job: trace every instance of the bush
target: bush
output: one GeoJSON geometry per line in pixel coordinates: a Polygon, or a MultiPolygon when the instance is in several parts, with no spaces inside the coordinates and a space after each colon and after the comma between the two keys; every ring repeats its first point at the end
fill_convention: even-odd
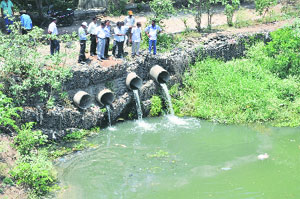
{"type": "Polygon", "coordinates": [[[300,63],[300,44],[299,35],[298,31],[300,30],[300,22],[296,22],[294,25],[285,28],[279,29],[271,33],[271,41],[265,46],[260,45],[256,47],[257,49],[254,48],[254,53],[253,50],[248,53],[249,58],[257,62],[257,64],[263,63],[262,65],[275,74],[281,78],[286,78],[289,76],[293,76],[300,77],[300,71],[299,67],[300,63]],[[261,56],[256,56],[259,54],[261,56]]]}
{"type": "Polygon", "coordinates": [[[171,0],[154,0],[149,3],[150,5],[151,10],[154,14],[154,19],[157,20],[158,24],[162,21],[161,20],[168,18],[170,15],[175,13],[175,8],[174,10],[173,4],[171,0]]]}
{"type": "Polygon", "coordinates": [[[47,136],[45,135],[40,131],[32,131],[32,126],[33,128],[34,123],[26,123],[28,124],[22,125],[22,128],[18,131],[18,135],[14,137],[14,143],[16,148],[20,153],[22,155],[26,155],[30,154],[31,150],[32,150],[38,146],[45,144],[47,140],[47,136]]]}
{"type": "MultiPolygon", "coordinates": [[[[300,100],[300,86],[298,82],[293,79],[280,79],[273,74],[264,66],[250,59],[233,60],[226,63],[225,62],[212,59],[207,59],[191,67],[190,72],[185,74],[184,85],[184,94],[179,98],[184,105],[180,110],[186,115],[193,116],[205,119],[216,121],[223,123],[243,123],[266,122],[276,126],[300,126],[299,108],[295,109],[299,104],[300,100]]],[[[262,53],[256,52],[257,57],[262,53]]]]}
{"type": "Polygon", "coordinates": [[[278,0],[255,0],[255,6],[256,10],[260,15],[264,15],[269,11],[270,7],[276,5],[278,2],[278,0]]]}
{"type": "Polygon", "coordinates": [[[21,185],[27,186],[32,189],[32,190],[35,194],[39,196],[43,195],[51,190],[51,186],[56,180],[56,176],[54,172],[54,168],[51,161],[49,161],[47,155],[43,152],[33,156],[25,156],[21,158],[17,161],[17,165],[10,172],[12,176],[16,181],[18,185],[23,184],[21,185]]]}
{"type": "MultiPolygon", "coordinates": [[[[7,97],[0,89],[0,127],[12,127],[16,130],[18,128],[15,123],[14,117],[19,117],[19,114],[18,116],[17,111],[21,111],[22,110],[21,108],[17,108],[12,105],[12,99],[7,97]]],[[[2,86],[0,83],[0,88],[1,90],[2,86]]],[[[0,132],[2,132],[1,130],[0,128],[0,132]]]]}
{"type": "MultiPolygon", "coordinates": [[[[67,56],[63,53],[53,56],[47,55],[49,56],[42,55],[37,48],[42,48],[44,47],[41,41],[45,39],[43,34],[43,30],[36,27],[26,35],[19,34],[19,22],[15,22],[13,26],[9,26],[12,30],[11,34],[8,35],[0,34],[0,56],[1,62],[0,77],[4,87],[3,89],[7,96],[13,98],[16,105],[24,105],[24,103],[39,99],[43,102],[48,100],[55,94],[59,94],[62,90],[62,82],[66,79],[71,76],[70,68],[66,68],[63,63],[67,56]]],[[[53,36],[47,35],[48,38],[53,36]]]]}
{"type": "Polygon", "coordinates": [[[151,101],[150,117],[151,116],[159,116],[161,114],[162,110],[162,101],[160,97],[158,96],[152,96],[151,101]]]}

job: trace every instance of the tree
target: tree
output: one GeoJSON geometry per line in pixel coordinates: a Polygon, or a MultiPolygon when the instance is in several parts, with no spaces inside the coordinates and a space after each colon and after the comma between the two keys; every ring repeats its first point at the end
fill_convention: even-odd
{"type": "Polygon", "coordinates": [[[227,22],[228,26],[232,26],[233,24],[233,16],[235,11],[238,10],[240,4],[240,0],[223,0],[223,5],[225,5],[225,14],[227,17],[227,22]]]}
{"type": "Polygon", "coordinates": [[[154,0],[150,2],[150,7],[152,11],[154,14],[154,19],[159,23],[164,19],[165,19],[169,18],[170,14],[174,14],[175,12],[175,8],[174,10],[173,4],[171,0],[154,0]]]}
{"type": "Polygon", "coordinates": [[[265,14],[269,11],[270,7],[276,5],[278,2],[278,0],[255,0],[255,6],[256,10],[260,15],[261,17],[262,15],[265,16],[265,14]]]}

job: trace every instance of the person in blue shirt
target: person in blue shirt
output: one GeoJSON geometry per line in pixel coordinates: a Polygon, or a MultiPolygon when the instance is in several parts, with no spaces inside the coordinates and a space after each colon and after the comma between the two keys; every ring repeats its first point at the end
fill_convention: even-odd
{"type": "Polygon", "coordinates": [[[82,26],[78,29],[78,34],[80,42],[80,53],[78,61],[78,63],[82,63],[82,64],[87,61],[85,54],[86,47],[87,33],[87,26],[88,26],[86,22],[84,22],[80,25],[82,26]]]}
{"type": "Polygon", "coordinates": [[[153,54],[156,55],[156,50],[157,38],[157,34],[159,34],[162,30],[157,24],[156,26],[156,21],[154,20],[152,20],[152,24],[147,27],[146,26],[145,32],[149,38],[149,54],[151,54],[152,46],[153,48],[153,54]]]}
{"type": "Polygon", "coordinates": [[[12,0],[2,0],[0,5],[2,17],[5,19],[5,22],[8,35],[11,31],[11,29],[9,29],[9,25],[12,25],[13,23],[12,18],[14,14],[14,10],[13,6],[14,7],[12,2],[10,1],[12,0]]]}
{"type": "Polygon", "coordinates": [[[21,18],[20,16],[21,23],[21,27],[22,33],[23,35],[28,33],[28,32],[32,30],[33,24],[32,26],[32,21],[29,15],[27,13],[26,15],[26,10],[22,10],[21,12],[20,10],[21,18]]]}

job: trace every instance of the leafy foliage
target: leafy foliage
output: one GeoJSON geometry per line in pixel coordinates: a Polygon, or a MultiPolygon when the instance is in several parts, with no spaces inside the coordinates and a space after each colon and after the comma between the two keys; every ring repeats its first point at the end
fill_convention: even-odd
{"type": "Polygon", "coordinates": [[[47,140],[47,136],[45,135],[40,131],[32,131],[32,130],[34,123],[26,123],[24,126],[23,124],[21,128],[18,133],[18,134],[14,139],[14,143],[16,148],[20,153],[22,155],[29,155],[32,149],[34,149],[38,146],[45,144],[47,140]]]}
{"type": "MultiPolygon", "coordinates": [[[[12,33],[9,35],[0,34],[0,58],[1,62],[0,75],[4,85],[4,90],[8,97],[14,98],[14,103],[20,105],[32,100],[36,97],[43,101],[49,99],[56,93],[62,92],[62,81],[71,76],[70,69],[65,67],[63,63],[64,61],[63,56],[66,57],[64,53],[58,54],[54,56],[45,56],[38,52],[38,48],[44,48],[42,41],[44,39],[43,30],[35,27],[26,35],[20,34],[18,29],[19,23],[16,21],[12,27],[11,25],[12,33]]],[[[53,36],[47,35],[50,37],[55,37],[53,36]]]]}
{"type": "Polygon", "coordinates": [[[278,2],[278,0],[255,0],[255,6],[256,10],[260,15],[264,15],[269,11],[270,7],[276,5],[278,2]]]}
{"type": "Polygon", "coordinates": [[[164,19],[169,18],[170,14],[174,14],[175,12],[175,8],[174,10],[173,4],[171,0],[154,0],[149,3],[151,9],[154,14],[154,19],[159,23],[164,19]]]}
{"type": "Polygon", "coordinates": [[[17,184],[21,184],[30,187],[37,196],[39,196],[43,195],[51,190],[51,186],[56,180],[56,176],[54,172],[54,168],[51,161],[49,161],[46,153],[44,152],[40,152],[42,153],[39,153],[34,156],[24,156],[17,161],[17,166],[12,169],[11,173],[12,177],[17,181],[17,184]]]}
{"type": "MultiPolygon", "coordinates": [[[[271,33],[272,40],[262,49],[266,54],[265,62],[264,64],[269,70],[277,75],[281,78],[285,78],[291,75],[292,76],[300,77],[300,42],[299,38],[300,34],[299,35],[300,27],[300,21],[296,21],[294,25],[284,28],[278,30],[271,33]]],[[[260,62],[257,58],[257,56],[253,55],[252,58],[260,62]]]]}
{"type": "MultiPolygon", "coordinates": [[[[10,126],[14,128],[15,130],[18,128],[15,123],[15,119],[14,121],[13,117],[18,117],[20,116],[17,113],[17,111],[21,111],[22,110],[21,108],[17,108],[12,105],[12,99],[7,97],[0,89],[0,126],[1,128],[1,126],[5,127],[10,126]]],[[[0,88],[2,87],[1,83],[0,85],[0,88]]]]}
{"type": "Polygon", "coordinates": [[[123,14],[126,14],[126,9],[125,7],[128,1],[126,0],[109,0],[108,3],[108,13],[114,16],[119,16],[123,14]]]}
{"type": "Polygon", "coordinates": [[[300,100],[299,85],[295,80],[291,79],[282,80],[273,75],[271,72],[264,68],[247,59],[235,60],[226,63],[213,59],[208,59],[198,63],[192,67],[190,72],[185,75],[185,91],[181,99],[184,105],[181,109],[185,115],[189,115],[224,123],[241,123],[268,122],[274,125],[283,126],[287,125],[292,126],[300,125],[300,109],[294,107],[299,107],[300,100]]]}
{"type": "Polygon", "coordinates": [[[213,59],[208,59],[197,63],[185,74],[184,85],[184,90],[180,94],[175,101],[180,110],[184,115],[188,115],[225,123],[243,123],[266,122],[276,126],[300,126],[300,86],[299,79],[300,75],[299,71],[300,59],[299,54],[300,44],[298,40],[299,22],[297,22],[293,25],[276,31],[271,34],[272,41],[267,44],[259,43],[249,49],[246,58],[225,62],[213,59]]]}
{"type": "Polygon", "coordinates": [[[233,18],[234,12],[238,9],[240,4],[240,0],[224,0],[223,3],[225,6],[225,14],[227,18],[227,22],[228,26],[232,26],[233,24],[233,18]]]}
{"type": "Polygon", "coordinates": [[[151,116],[159,116],[161,114],[162,110],[162,101],[160,97],[158,96],[152,96],[151,101],[150,117],[151,116]]]}

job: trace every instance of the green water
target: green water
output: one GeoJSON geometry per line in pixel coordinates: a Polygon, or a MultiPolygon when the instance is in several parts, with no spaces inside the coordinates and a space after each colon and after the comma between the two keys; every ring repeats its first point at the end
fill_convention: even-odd
{"type": "Polygon", "coordinates": [[[61,186],[65,187],[58,196],[58,198],[74,199],[203,199],[211,198],[218,199],[273,199],[300,198],[300,133],[299,128],[250,128],[235,126],[220,125],[194,119],[170,119],[166,117],[146,119],[144,123],[130,122],[121,123],[115,126],[115,131],[106,129],[98,136],[91,138],[92,143],[99,144],[98,148],[81,152],[61,159],[57,165],[61,186]],[[269,158],[262,160],[258,160],[258,155],[268,153],[269,158]]]}

